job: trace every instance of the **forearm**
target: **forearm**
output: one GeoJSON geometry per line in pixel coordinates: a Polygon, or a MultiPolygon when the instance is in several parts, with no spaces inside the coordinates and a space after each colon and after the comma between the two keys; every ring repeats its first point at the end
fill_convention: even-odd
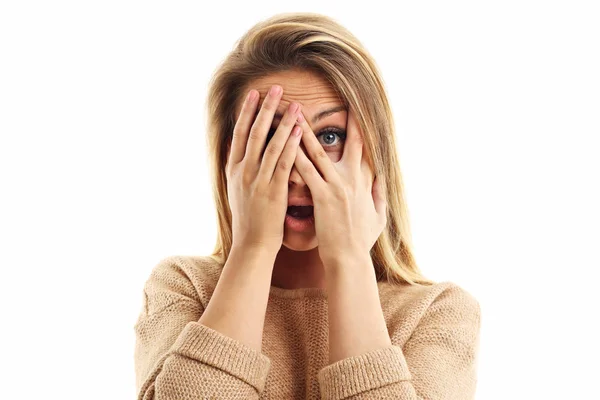
{"type": "Polygon", "coordinates": [[[326,280],[327,284],[329,327],[329,360],[330,364],[351,356],[355,356],[391,345],[390,339],[381,306],[375,273],[371,258],[367,253],[363,256],[348,256],[338,259],[326,267],[327,275],[326,280]]]}
{"type": "Polygon", "coordinates": [[[264,249],[232,248],[210,301],[199,321],[202,324],[243,343],[260,352],[261,351],[263,330],[272,274],[276,253],[264,249]]]}

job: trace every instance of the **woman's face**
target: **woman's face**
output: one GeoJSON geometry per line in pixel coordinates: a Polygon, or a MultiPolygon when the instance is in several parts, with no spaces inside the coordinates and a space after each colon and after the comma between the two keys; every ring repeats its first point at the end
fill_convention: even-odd
{"type": "MultiPolygon", "coordinates": [[[[301,106],[301,110],[321,145],[334,163],[342,158],[346,137],[347,111],[330,84],[317,74],[307,71],[295,70],[275,73],[249,82],[243,93],[247,93],[251,88],[260,91],[259,110],[268,91],[273,84],[277,84],[283,87],[283,94],[273,120],[271,133],[275,131],[290,102],[298,102],[301,106]],[[322,112],[330,110],[332,111],[322,114],[322,112]]],[[[283,243],[290,250],[303,251],[310,250],[318,246],[314,225],[310,229],[303,231],[292,230],[285,225],[283,243]]],[[[308,199],[312,202],[311,194],[308,186],[294,166],[291,171],[288,186],[288,199],[308,199]]],[[[239,108],[235,116],[239,116],[239,108]]],[[[301,147],[306,151],[304,146],[301,142],[301,147]]]]}

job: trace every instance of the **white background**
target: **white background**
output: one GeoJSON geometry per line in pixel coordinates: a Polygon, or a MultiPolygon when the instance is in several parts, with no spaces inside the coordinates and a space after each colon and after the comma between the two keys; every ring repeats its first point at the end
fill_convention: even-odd
{"type": "Polygon", "coordinates": [[[3,1],[0,5],[0,268],[2,398],[135,399],[133,360],[134,323],[141,308],[143,283],[157,262],[168,255],[208,255],[215,242],[215,222],[205,147],[205,94],[211,74],[239,37],[257,21],[282,11],[313,11],[331,16],[353,31],[380,65],[397,123],[398,149],[405,179],[417,260],[425,275],[438,281],[451,280],[473,293],[483,308],[477,399],[530,399],[599,398],[598,298],[599,238],[600,16],[593,1],[432,1],[389,3],[369,1],[363,3],[302,1],[291,7],[282,1],[222,2],[136,2],[122,1],[3,1]]]}

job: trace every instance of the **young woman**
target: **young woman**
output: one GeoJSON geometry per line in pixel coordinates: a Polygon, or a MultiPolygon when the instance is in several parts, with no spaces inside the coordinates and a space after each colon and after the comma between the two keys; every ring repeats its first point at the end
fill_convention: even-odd
{"type": "Polygon", "coordinates": [[[219,228],[216,248],[211,256],[174,256],[164,259],[154,268],[144,287],[144,304],[135,327],[136,336],[135,363],[139,399],[307,399],[467,399],[474,398],[481,312],[477,299],[452,282],[435,283],[422,276],[412,255],[406,205],[395,142],[393,119],[380,75],[373,60],[353,35],[330,18],[316,14],[279,14],[254,26],[241,39],[214,75],[208,98],[209,123],[208,136],[219,228]]]}

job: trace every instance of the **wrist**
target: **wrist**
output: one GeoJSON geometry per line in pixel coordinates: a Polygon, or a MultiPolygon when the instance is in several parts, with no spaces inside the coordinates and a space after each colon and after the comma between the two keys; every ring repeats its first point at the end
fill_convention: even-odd
{"type": "Polygon", "coordinates": [[[373,263],[369,253],[364,254],[353,252],[348,252],[343,254],[327,256],[322,260],[325,270],[335,272],[339,270],[359,269],[362,270],[367,266],[373,269],[373,263]]]}
{"type": "Polygon", "coordinates": [[[279,248],[275,249],[275,247],[257,243],[249,244],[234,243],[231,248],[230,254],[241,255],[245,259],[249,261],[259,259],[273,264],[279,251],[279,248]]]}

